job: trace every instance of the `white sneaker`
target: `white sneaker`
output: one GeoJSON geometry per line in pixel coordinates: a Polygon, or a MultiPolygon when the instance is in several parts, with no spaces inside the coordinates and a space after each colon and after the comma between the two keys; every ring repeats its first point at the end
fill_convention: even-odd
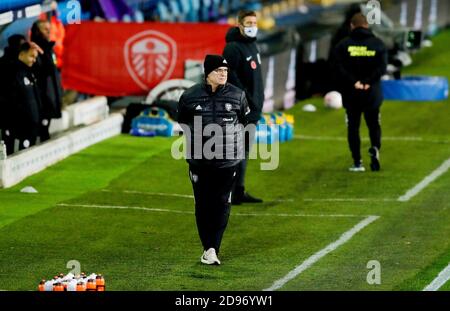
{"type": "Polygon", "coordinates": [[[214,248],[209,248],[206,252],[205,250],[203,254],[201,257],[201,262],[205,264],[212,265],[220,265],[220,262],[216,254],[216,252],[214,248]]]}
{"type": "Polygon", "coordinates": [[[365,170],[364,166],[363,165],[361,160],[359,163],[356,163],[348,169],[350,170],[348,171],[353,172],[364,172],[365,170]]]}

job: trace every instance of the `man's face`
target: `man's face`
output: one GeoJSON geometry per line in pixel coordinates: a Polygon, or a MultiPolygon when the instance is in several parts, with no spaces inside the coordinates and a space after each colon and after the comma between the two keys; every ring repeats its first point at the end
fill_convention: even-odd
{"type": "Polygon", "coordinates": [[[241,34],[245,35],[244,30],[245,27],[256,27],[257,25],[257,20],[256,16],[246,16],[243,20],[241,24],[239,24],[239,28],[241,32],[241,34]]]}
{"type": "Polygon", "coordinates": [[[44,38],[48,41],[50,41],[50,34],[51,26],[49,22],[42,22],[40,23],[39,23],[38,27],[41,33],[43,38],[44,38]]]}
{"type": "Polygon", "coordinates": [[[228,72],[228,68],[226,67],[220,67],[210,72],[207,78],[208,78],[208,81],[212,84],[219,85],[223,85],[227,82],[228,72]]]}
{"type": "Polygon", "coordinates": [[[29,67],[32,67],[33,65],[36,61],[38,54],[37,50],[33,49],[31,49],[25,52],[21,52],[19,55],[19,60],[29,67]]]}

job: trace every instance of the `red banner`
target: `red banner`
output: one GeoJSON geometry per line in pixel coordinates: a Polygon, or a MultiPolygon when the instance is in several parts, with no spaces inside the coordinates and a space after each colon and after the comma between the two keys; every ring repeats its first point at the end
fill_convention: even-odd
{"type": "Polygon", "coordinates": [[[129,23],[83,22],[79,24],[68,25],[64,43],[64,66],[62,74],[64,88],[76,90],[83,93],[111,96],[144,95],[152,88],[164,80],[184,77],[184,63],[186,59],[203,61],[206,54],[221,54],[225,44],[225,37],[229,25],[181,23],[129,23]]]}

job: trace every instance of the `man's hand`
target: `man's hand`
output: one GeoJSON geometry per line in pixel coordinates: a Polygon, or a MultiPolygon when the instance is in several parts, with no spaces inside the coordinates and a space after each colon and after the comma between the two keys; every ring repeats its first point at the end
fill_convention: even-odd
{"type": "Polygon", "coordinates": [[[369,84],[362,84],[361,81],[357,81],[354,86],[355,89],[360,90],[367,90],[371,87],[370,86],[369,84]]]}
{"type": "Polygon", "coordinates": [[[355,89],[362,90],[364,90],[364,85],[359,81],[357,81],[354,85],[355,89]]]}

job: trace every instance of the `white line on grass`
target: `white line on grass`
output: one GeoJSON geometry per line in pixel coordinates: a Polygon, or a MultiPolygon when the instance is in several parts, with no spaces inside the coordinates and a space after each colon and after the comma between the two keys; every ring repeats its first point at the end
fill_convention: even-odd
{"type": "MultiPolygon", "coordinates": [[[[142,210],[152,212],[162,212],[182,214],[194,214],[194,212],[190,211],[173,210],[169,209],[151,208],[146,207],[130,206],[101,205],[97,204],[76,204],[60,203],[56,206],[69,207],[84,207],[89,208],[112,209],[127,209],[142,210]]],[[[367,215],[338,214],[300,214],[278,213],[232,213],[231,216],[257,216],[280,217],[329,217],[333,218],[344,217],[352,218],[359,217],[367,217],[367,215]]],[[[371,217],[379,217],[377,216],[368,216],[371,217]]]]}
{"type": "MultiPolygon", "coordinates": [[[[191,199],[195,197],[193,195],[179,194],[170,193],[150,192],[144,192],[129,190],[123,190],[122,193],[133,194],[137,194],[155,196],[167,196],[174,197],[191,198],[191,199]]],[[[104,189],[101,191],[106,192],[116,192],[118,191],[107,190],[109,189],[104,189]]]]}
{"type": "MultiPolygon", "coordinates": [[[[295,140],[296,139],[309,140],[321,140],[342,141],[346,141],[347,139],[346,137],[336,136],[320,136],[300,135],[294,135],[295,140]]],[[[384,137],[381,139],[388,141],[424,141],[422,137],[384,137]]],[[[362,139],[363,141],[367,141],[370,139],[367,137],[363,137],[362,139]]]]}
{"type": "Polygon", "coordinates": [[[396,199],[390,198],[379,198],[381,199],[373,198],[325,198],[321,199],[317,198],[305,198],[304,201],[307,202],[381,202],[396,201],[396,199]]]}
{"type": "MultiPolygon", "coordinates": [[[[130,190],[116,191],[111,190],[107,189],[103,189],[102,192],[112,192],[116,193],[119,192],[129,194],[147,195],[150,196],[157,196],[178,197],[191,199],[195,199],[193,195],[180,194],[172,193],[148,192],[146,192],[130,190]]],[[[276,199],[269,201],[272,202],[294,202],[294,199],[290,198],[286,199],[276,199]]]]}
{"type": "Polygon", "coordinates": [[[264,291],[273,291],[281,288],[288,282],[296,277],[310,267],[319,260],[342,245],[348,241],[357,233],[365,227],[371,223],[379,218],[379,216],[368,216],[368,217],[343,234],[342,234],[340,238],[334,242],[330,244],[307,259],[288,273],[287,275],[282,278],[277,280],[268,288],[264,289],[264,291]]]}
{"type": "MultiPolygon", "coordinates": [[[[441,144],[450,144],[450,141],[446,140],[440,140],[432,139],[428,140],[421,137],[404,137],[398,136],[400,137],[383,137],[382,139],[385,141],[404,141],[409,142],[407,141],[418,142],[423,142],[441,144]]],[[[331,141],[346,141],[347,139],[346,137],[340,136],[322,136],[302,135],[294,135],[294,139],[303,140],[308,140],[331,141]]],[[[365,141],[369,141],[371,140],[367,137],[363,137],[362,140],[365,141]]]]}
{"type": "Polygon", "coordinates": [[[447,172],[450,167],[450,158],[445,161],[435,170],[429,175],[427,176],[420,182],[417,185],[410,189],[403,195],[398,198],[398,201],[403,202],[409,201],[410,199],[416,195],[425,188],[431,183],[435,180],[442,175],[447,172]]]}
{"type": "Polygon", "coordinates": [[[166,212],[170,213],[189,214],[194,214],[194,212],[188,211],[171,210],[167,209],[153,208],[142,207],[132,206],[116,206],[112,205],[82,204],[73,204],[59,203],[58,206],[75,207],[99,208],[102,209],[127,209],[142,210],[156,212],[166,212]]]}
{"type": "Polygon", "coordinates": [[[446,283],[450,278],[450,263],[445,269],[441,271],[435,279],[428,285],[422,290],[424,291],[436,291],[446,283]]]}

